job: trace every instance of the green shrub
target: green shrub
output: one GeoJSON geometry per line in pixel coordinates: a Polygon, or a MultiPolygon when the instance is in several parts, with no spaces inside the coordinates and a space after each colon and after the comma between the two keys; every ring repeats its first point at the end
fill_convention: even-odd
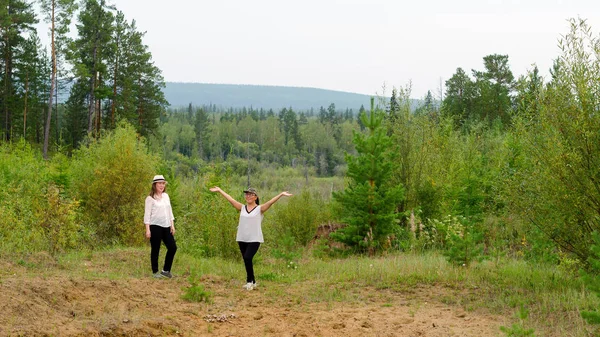
{"type": "MultiPolygon", "coordinates": [[[[599,277],[600,269],[600,234],[596,231],[592,233],[593,243],[590,249],[591,252],[588,260],[589,264],[588,271],[582,271],[583,279],[587,288],[597,296],[600,296],[600,275],[599,277]]],[[[600,324],[600,311],[597,309],[593,311],[582,311],[581,315],[588,323],[597,325],[600,324]]]]}
{"type": "Polygon", "coordinates": [[[184,289],[184,293],[182,296],[183,299],[190,302],[199,302],[212,303],[212,293],[204,289],[204,286],[199,283],[200,281],[198,277],[194,276],[190,276],[188,279],[190,286],[184,289]]]}
{"type": "Polygon", "coordinates": [[[448,225],[446,229],[446,241],[447,249],[444,253],[450,263],[455,265],[468,267],[473,262],[482,260],[483,249],[482,244],[483,236],[474,223],[462,217],[454,217],[455,221],[447,222],[448,225]]]}
{"type": "Polygon", "coordinates": [[[80,226],[77,221],[78,215],[77,211],[79,204],[77,201],[70,201],[61,196],[59,188],[55,184],[50,184],[47,189],[46,198],[41,204],[37,204],[35,208],[36,216],[39,220],[39,224],[43,230],[44,236],[46,238],[48,251],[53,255],[66,250],[77,247],[78,238],[80,231],[80,226]]]}
{"type": "MultiPolygon", "coordinates": [[[[178,188],[178,211],[180,215],[176,215],[176,228],[178,228],[178,244],[190,254],[196,256],[234,258],[239,256],[239,249],[235,241],[239,214],[224,198],[209,191],[210,187],[217,185],[221,187],[239,201],[243,199],[228,187],[226,180],[230,173],[228,169],[221,170],[222,166],[218,165],[211,168],[206,175],[193,178],[185,178],[178,188]]],[[[241,186],[238,191],[241,195],[241,186]]]]}
{"type": "Polygon", "coordinates": [[[520,321],[517,323],[515,323],[510,327],[501,326],[500,329],[503,332],[509,337],[519,337],[534,336],[534,329],[526,329],[523,325],[525,321],[529,316],[529,312],[522,304],[520,308],[516,314],[516,318],[520,321]]]}
{"type": "Polygon", "coordinates": [[[48,175],[48,166],[39,153],[26,142],[22,140],[14,144],[0,144],[0,193],[0,251],[17,252],[30,252],[39,251],[47,248],[42,228],[38,225],[40,221],[39,216],[35,211],[33,205],[44,205],[41,207],[47,207],[45,191],[47,187],[48,175]]]}
{"type": "Polygon", "coordinates": [[[594,33],[586,20],[578,18],[569,20],[571,30],[560,38],[561,53],[554,64],[551,81],[532,92],[532,103],[520,109],[514,122],[515,142],[520,150],[514,157],[515,166],[506,193],[506,200],[521,217],[541,230],[547,238],[571,253],[575,254],[580,261],[587,262],[592,232],[600,227],[598,202],[600,195],[598,180],[600,173],[600,123],[598,86],[600,49],[600,38],[594,33]]]}
{"type": "Polygon", "coordinates": [[[114,131],[107,133],[97,140],[91,139],[76,152],[71,167],[73,194],[81,203],[86,220],[97,234],[99,239],[105,243],[139,244],[144,241],[143,228],[144,199],[151,188],[151,178],[157,173],[156,168],[159,162],[158,158],[148,153],[143,139],[138,136],[131,125],[122,123],[114,131]]]}
{"type": "Polygon", "coordinates": [[[297,246],[294,239],[291,235],[287,235],[279,240],[278,245],[279,248],[274,248],[272,251],[272,255],[276,258],[284,260],[288,268],[292,267],[296,267],[298,261],[302,255],[301,250],[297,246]]]}
{"type": "MultiPolygon", "coordinates": [[[[293,240],[294,244],[298,246],[306,246],[315,236],[318,226],[328,220],[329,216],[329,210],[328,206],[318,194],[304,190],[298,195],[293,196],[285,203],[278,202],[273,209],[274,211],[269,222],[271,227],[263,229],[268,233],[273,233],[273,238],[276,243],[281,242],[289,237],[293,240]]],[[[284,247],[287,249],[292,247],[284,247]]]]}

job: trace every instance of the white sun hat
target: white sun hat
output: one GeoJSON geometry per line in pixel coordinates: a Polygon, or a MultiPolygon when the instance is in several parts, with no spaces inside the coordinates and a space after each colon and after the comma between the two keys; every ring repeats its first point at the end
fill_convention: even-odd
{"type": "Polygon", "coordinates": [[[163,175],[155,175],[153,179],[153,183],[162,182],[168,183],[167,182],[164,177],[163,175]]]}

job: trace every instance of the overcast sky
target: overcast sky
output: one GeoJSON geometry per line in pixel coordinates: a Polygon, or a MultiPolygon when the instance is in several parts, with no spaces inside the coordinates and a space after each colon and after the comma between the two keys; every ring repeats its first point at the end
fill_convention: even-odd
{"type": "Polygon", "coordinates": [[[514,76],[524,74],[536,63],[544,75],[559,53],[557,42],[569,29],[567,18],[586,18],[596,34],[600,33],[600,0],[416,0],[298,0],[109,0],[130,19],[136,19],[138,30],[146,32],[144,41],[149,47],[156,65],[162,69],[165,81],[314,87],[367,94],[381,94],[384,84],[389,92],[392,87],[403,87],[412,82],[412,97],[421,98],[430,90],[437,96],[441,82],[449,79],[459,66],[471,74],[471,69],[483,70],[483,57],[490,54],[507,54],[514,76]]]}

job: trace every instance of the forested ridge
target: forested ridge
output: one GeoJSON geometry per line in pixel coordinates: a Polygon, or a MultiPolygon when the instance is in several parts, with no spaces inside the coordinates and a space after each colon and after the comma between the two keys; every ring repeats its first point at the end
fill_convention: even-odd
{"type": "MultiPolygon", "coordinates": [[[[294,107],[294,109],[308,111],[312,109],[317,110],[322,106],[326,107],[333,103],[340,110],[351,109],[356,111],[362,106],[368,106],[370,97],[368,95],[316,88],[277,86],[200,83],[189,83],[167,82],[164,89],[165,96],[172,107],[185,107],[189,104],[200,106],[204,105],[209,106],[213,110],[226,110],[230,108],[241,108],[270,109],[279,110],[285,107],[294,107]]],[[[414,105],[419,104],[416,99],[414,105]]]]}
{"type": "Polygon", "coordinates": [[[338,108],[334,102],[309,110],[290,105],[280,108],[218,106],[211,101],[170,109],[163,93],[165,83],[134,22],[103,0],[43,0],[42,13],[36,13],[28,0],[6,0],[0,9],[0,76],[1,141],[0,146],[0,239],[0,252],[48,251],[54,254],[79,248],[142,244],[141,217],[150,179],[156,173],[167,177],[182,249],[193,255],[231,257],[236,251],[231,235],[235,230],[235,216],[222,217],[233,212],[206,190],[215,184],[237,192],[252,184],[266,197],[281,190],[290,190],[297,196],[277,206],[265,224],[265,235],[272,239],[271,252],[294,259],[310,242],[319,256],[354,253],[374,255],[390,251],[441,251],[450,263],[467,267],[485,259],[496,261],[508,257],[563,266],[575,275],[577,270],[597,271],[597,231],[600,225],[600,39],[584,19],[571,19],[569,30],[557,40],[561,49],[547,78],[541,77],[535,65],[527,74],[512,74],[509,55],[493,54],[482,57],[481,69],[457,69],[438,97],[429,92],[415,108],[409,85],[393,89],[388,97],[380,97],[358,108],[338,108]],[[45,19],[54,27],[51,46],[43,48],[32,24],[45,19]],[[327,239],[311,243],[317,228],[324,223],[339,229],[327,239]],[[55,100],[66,82],[69,92],[64,103],[55,100]],[[67,33],[73,17],[77,35],[67,33]]]}

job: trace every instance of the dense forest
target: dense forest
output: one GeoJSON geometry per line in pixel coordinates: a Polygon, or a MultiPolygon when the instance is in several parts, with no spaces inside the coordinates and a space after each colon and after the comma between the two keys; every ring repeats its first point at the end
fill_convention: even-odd
{"type": "Polygon", "coordinates": [[[154,65],[148,48],[142,41],[144,33],[138,31],[134,20],[128,21],[121,12],[104,1],[47,0],[41,1],[41,13],[34,12],[34,2],[22,0],[6,0],[0,8],[1,40],[0,48],[2,85],[0,91],[0,103],[2,118],[1,136],[4,142],[22,138],[36,144],[43,144],[43,155],[47,158],[49,143],[60,147],[76,148],[87,134],[99,136],[101,130],[113,130],[119,120],[128,121],[142,135],[147,135],[157,128],[157,118],[167,105],[163,92],[164,82],[160,70],[154,65]],[[49,48],[42,46],[34,25],[44,19],[50,26],[51,39],[49,48]],[[75,17],[76,37],[69,30],[75,17]],[[65,103],[59,105],[57,97],[68,97],[65,103]],[[67,95],[63,92],[66,86],[69,91],[67,95]]]}
{"type": "MultiPolygon", "coordinates": [[[[35,12],[32,1],[6,0],[0,8],[0,111],[0,182],[4,187],[0,192],[0,252],[47,251],[54,253],[72,249],[110,245],[139,245],[144,239],[139,226],[149,179],[158,172],[168,177],[183,249],[200,256],[230,256],[236,253],[229,238],[236,225],[220,216],[231,211],[206,191],[214,184],[240,191],[250,184],[266,195],[286,188],[296,194],[294,201],[281,204],[266,224],[265,233],[273,239],[272,250],[292,251],[307,246],[322,223],[341,228],[329,238],[343,244],[346,252],[377,254],[388,250],[411,251],[440,250],[454,263],[466,266],[484,258],[493,259],[508,256],[569,266],[572,270],[592,268],[594,236],[600,225],[600,41],[585,20],[572,19],[570,30],[559,39],[561,54],[556,56],[549,78],[543,78],[536,67],[519,77],[512,73],[508,55],[492,54],[483,57],[481,69],[456,69],[440,98],[429,93],[415,109],[409,86],[393,89],[390,95],[358,109],[337,109],[334,103],[307,111],[291,106],[281,109],[219,108],[207,102],[182,108],[169,108],[162,91],[164,81],[135,23],[103,0],[43,0],[41,13],[35,12]],[[42,46],[33,25],[41,19],[50,23],[52,36],[48,48],[42,46]],[[56,100],[61,94],[68,98],[63,103],[56,100]],[[68,32],[74,22],[77,32],[68,32]]],[[[319,243],[320,251],[336,255],[337,248],[326,240],[319,243]]]]}

